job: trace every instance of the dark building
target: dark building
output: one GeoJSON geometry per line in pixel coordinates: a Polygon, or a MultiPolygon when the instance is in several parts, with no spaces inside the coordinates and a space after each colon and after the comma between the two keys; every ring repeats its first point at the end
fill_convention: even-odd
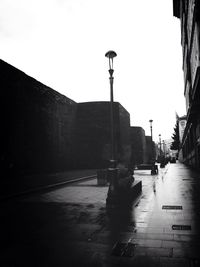
{"type": "MultiPolygon", "coordinates": [[[[85,103],[79,103],[77,110],[76,129],[74,139],[75,137],[76,142],[74,142],[75,147],[73,156],[75,160],[76,164],[80,168],[97,168],[108,167],[111,156],[111,149],[110,142],[111,138],[110,125],[110,102],[87,102],[85,103]]],[[[114,102],[114,125],[115,147],[115,151],[116,159],[121,162],[125,164],[129,164],[130,160],[130,155],[131,151],[130,146],[130,137],[129,133],[130,125],[130,115],[118,102],[114,102]]]]}
{"type": "Polygon", "coordinates": [[[130,132],[131,148],[131,164],[133,165],[137,165],[141,164],[146,163],[146,143],[145,132],[143,128],[134,126],[130,128],[130,132]]]}
{"type": "Polygon", "coordinates": [[[1,60],[0,61],[0,72],[2,121],[1,124],[1,167],[6,173],[13,172],[17,173],[50,172],[60,170],[66,170],[72,166],[72,141],[77,105],[75,102],[32,78],[21,71],[1,60]]]}
{"type": "Polygon", "coordinates": [[[193,167],[200,169],[200,0],[173,0],[173,12],[174,16],[180,19],[181,23],[181,42],[183,54],[183,61],[184,83],[184,94],[186,101],[187,123],[184,132],[180,149],[182,150],[183,162],[193,167]]]}

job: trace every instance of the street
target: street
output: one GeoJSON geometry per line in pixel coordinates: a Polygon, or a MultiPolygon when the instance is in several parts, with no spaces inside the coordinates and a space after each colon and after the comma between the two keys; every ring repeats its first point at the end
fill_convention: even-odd
{"type": "Polygon", "coordinates": [[[200,260],[199,250],[200,246],[200,187],[199,174],[179,163],[167,165],[164,169],[159,169],[159,174],[152,176],[149,170],[135,170],[134,176],[136,180],[142,180],[142,194],[136,200],[131,208],[125,207],[123,209],[107,210],[105,206],[108,186],[97,186],[97,180],[93,179],[72,184],[46,192],[37,193],[1,202],[1,235],[2,247],[0,257],[0,265],[5,267],[24,266],[189,266],[199,266],[200,260]],[[121,245],[128,244],[132,245],[129,253],[124,253],[123,249],[117,251],[116,244],[121,245]]]}

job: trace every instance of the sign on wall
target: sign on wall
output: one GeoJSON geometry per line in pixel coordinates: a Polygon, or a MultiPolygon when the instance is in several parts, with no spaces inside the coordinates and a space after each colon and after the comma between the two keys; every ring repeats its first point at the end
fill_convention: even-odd
{"type": "Polygon", "coordinates": [[[181,143],[182,141],[182,140],[184,132],[186,125],[186,119],[180,119],[179,122],[179,139],[181,143]]]}

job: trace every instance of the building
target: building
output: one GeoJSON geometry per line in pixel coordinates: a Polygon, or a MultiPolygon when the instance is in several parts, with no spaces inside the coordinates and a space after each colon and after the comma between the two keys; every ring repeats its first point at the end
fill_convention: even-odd
{"type": "Polygon", "coordinates": [[[184,163],[190,166],[195,168],[200,169],[200,0],[173,0],[173,15],[180,19],[181,25],[181,42],[183,54],[183,61],[184,83],[184,94],[186,102],[186,111],[187,113],[185,129],[183,134],[182,139],[180,150],[182,151],[182,159],[184,163]]]}

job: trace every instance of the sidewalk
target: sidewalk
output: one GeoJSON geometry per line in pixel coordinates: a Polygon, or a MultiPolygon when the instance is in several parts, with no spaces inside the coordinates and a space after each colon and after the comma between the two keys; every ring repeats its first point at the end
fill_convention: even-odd
{"type": "Polygon", "coordinates": [[[11,198],[14,196],[17,196],[30,193],[31,192],[35,192],[41,190],[52,188],[57,186],[61,186],[67,184],[75,179],[80,179],[80,180],[86,177],[96,177],[97,171],[96,169],[87,169],[85,170],[74,170],[62,172],[53,173],[45,174],[37,174],[29,175],[14,177],[11,178],[7,177],[4,180],[2,176],[0,191],[0,199],[4,199],[11,198]]]}
{"type": "Polygon", "coordinates": [[[16,262],[20,266],[26,266],[28,259],[33,260],[28,262],[28,266],[54,266],[59,267],[70,266],[97,266],[105,267],[112,266],[159,267],[195,267],[200,266],[200,188],[199,174],[190,170],[181,163],[168,165],[163,169],[159,169],[159,174],[154,176],[150,175],[150,171],[135,170],[134,178],[142,180],[142,194],[133,204],[131,210],[126,207],[110,211],[105,208],[108,186],[97,186],[96,179],[76,183],[45,193],[32,195],[18,200],[13,209],[9,211],[12,218],[20,212],[27,215],[17,223],[17,231],[21,234],[16,234],[10,227],[13,245],[7,249],[3,257],[0,257],[0,262],[16,262]],[[27,235],[21,236],[25,226],[27,235]],[[19,255],[23,250],[23,257],[19,255]]]}
{"type": "Polygon", "coordinates": [[[141,196],[136,202],[132,210],[119,210],[109,213],[104,208],[107,192],[107,187],[95,187],[95,181],[91,181],[80,183],[76,186],[71,186],[59,190],[59,193],[54,191],[46,194],[46,201],[57,199],[57,201],[62,202],[81,204],[86,203],[85,208],[79,207],[75,214],[79,213],[82,216],[77,223],[70,226],[73,234],[70,238],[72,242],[78,242],[77,246],[81,245],[81,249],[90,255],[88,262],[92,264],[97,263],[101,266],[109,266],[114,264],[114,266],[177,266],[186,267],[200,266],[200,204],[200,185],[197,173],[191,171],[180,163],[168,165],[163,169],[159,169],[159,175],[151,176],[149,171],[135,171],[135,178],[142,180],[143,188],[143,192],[141,196]],[[123,249],[117,251],[113,250],[114,245],[118,243],[123,246],[123,243],[129,243],[134,245],[130,249],[129,256],[123,256],[123,249]],[[95,224],[91,219],[95,218],[95,224]]]}

